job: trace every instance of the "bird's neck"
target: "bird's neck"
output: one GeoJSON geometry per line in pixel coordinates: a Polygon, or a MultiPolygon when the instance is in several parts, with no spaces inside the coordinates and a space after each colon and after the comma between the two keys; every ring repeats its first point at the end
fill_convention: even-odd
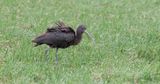
{"type": "Polygon", "coordinates": [[[82,33],[76,32],[75,40],[74,41],[74,45],[77,45],[79,42],[80,44],[80,42],[82,38],[82,33]]]}

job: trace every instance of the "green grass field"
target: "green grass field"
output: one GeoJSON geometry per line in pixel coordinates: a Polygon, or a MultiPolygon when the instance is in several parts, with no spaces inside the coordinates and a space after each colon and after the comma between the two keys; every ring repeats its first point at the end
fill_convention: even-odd
{"type": "Polygon", "coordinates": [[[0,0],[0,84],[160,84],[160,0],[0,0]],[[59,57],[59,61],[58,65],[54,64],[55,56],[55,49],[50,49],[50,58],[49,62],[47,62],[44,55],[44,51],[47,45],[43,45],[38,47],[33,47],[31,40],[45,31],[51,25],[60,20],[64,21],[67,24],[72,26],[75,30],[79,24],[84,24],[87,26],[87,30],[93,34],[96,40],[96,45],[93,44],[91,40],[88,39],[86,35],[83,35],[83,39],[81,43],[76,46],[72,46],[66,49],[60,49],[58,53],[59,57]]]}

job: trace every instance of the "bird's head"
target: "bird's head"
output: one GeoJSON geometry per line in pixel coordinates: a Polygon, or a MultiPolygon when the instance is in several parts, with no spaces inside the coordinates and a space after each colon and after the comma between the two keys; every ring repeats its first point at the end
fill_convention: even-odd
{"type": "Polygon", "coordinates": [[[91,40],[92,38],[92,40],[95,44],[95,39],[93,37],[86,29],[85,25],[79,25],[77,29],[77,34],[82,35],[83,33],[87,34],[87,35],[91,40]]]}
{"type": "Polygon", "coordinates": [[[79,25],[77,29],[77,33],[80,34],[84,33],[86,29],[87,28],[83,25],[79,25]]]}

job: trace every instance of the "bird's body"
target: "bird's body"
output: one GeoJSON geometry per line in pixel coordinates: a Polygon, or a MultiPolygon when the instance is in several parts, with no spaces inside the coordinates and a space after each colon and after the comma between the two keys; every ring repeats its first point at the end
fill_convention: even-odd
{"type": "MultiPolygon", "coordinates": [[[[46,32],[43,34],[39,36],[33,40],[31,41],[37,44],[35,45],[37,46],[43,44],[45,44],[51,47],[52,48],[66,48],[72,45],[78,44],[80,42],[81,38],[77,40],[76,38],[77,36],[74,30],[70,27],[66,26],[55,26],[57,27],[48,28],[46,32]]],[[[80,36],[78,35],[80,37],[82,37],[82,33],[80,36]]]]}
{"type": "Polygon", "coordinates": [[[59,31],[54,31],[50,32],[46,32],[45,34],[41,35],[32,41],[36,43],[36,46],[43,44],[45,44],[51,47],[52,48],[66,48],[70,46],[70,44],[71,46],[74,41],[75,35],[75,33],[73,32],[71,33],[59,31]]]}
{"type": "Polygon", "coordinates": [[[56,48],[56,64],[58,61],[57,56],[58,48],[66,48],[72,45],[76,45],[81,42],[83,32],[87,29],[82,25],[79,26],[75,32],[71,27],[67,26],[65,26],[63,22],[59,22],[57,25],[59,26],[52,27],[47,29],[47,31],[43,34],[39,36],[33,40],[31,41],[37,44],[34,46],[36,46],[40,45],[45,44],[52,48],[56,48]]]}

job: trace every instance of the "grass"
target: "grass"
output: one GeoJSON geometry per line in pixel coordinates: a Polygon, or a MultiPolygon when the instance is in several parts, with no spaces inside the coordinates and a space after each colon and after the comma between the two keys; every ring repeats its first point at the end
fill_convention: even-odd
{"type": "Polygon", "coordinates": [[[160,21],[160,1],[158,0],[66,0],[0,0],[0,68],[0,84],[158,84],[160,81],[160,21]],[[87,26],[87,30],[93,34],[96,40],[96,46],[84,35],[83,41],[79,45],[75,46],[65,49],[60,49],[58,53],[59,57],[59,64],[57,65],[53,64],[53,58],[55,61],[55,50],[50,50],[50,61],[47,63],[44,56],[44,49],[47,47],[44,45],[40,47],[34,48],[31,42],[32,39],[40,34],[45,31],[48,26],[52,25],[58,20],[62,20],[69,25],[71,25],[75,30],[78,24],[84,24],[87,26]]]}

